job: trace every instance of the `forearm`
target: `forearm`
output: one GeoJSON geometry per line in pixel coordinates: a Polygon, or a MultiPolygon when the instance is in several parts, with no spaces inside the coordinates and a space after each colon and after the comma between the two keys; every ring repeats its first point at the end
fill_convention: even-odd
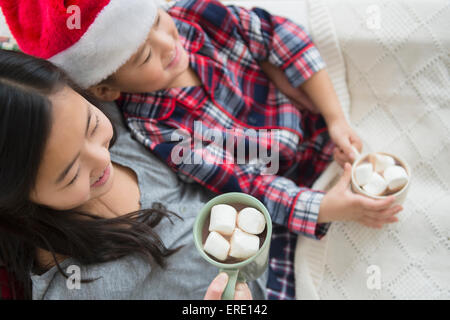
{"type": "Polygon", "coordinates": [[[323,69],[317,72],[301,85],[300,88],[307,94],[324,118],[328,126],[336,120],[345,120],[345,117],[332,83],[325,69],[323,69]]]}

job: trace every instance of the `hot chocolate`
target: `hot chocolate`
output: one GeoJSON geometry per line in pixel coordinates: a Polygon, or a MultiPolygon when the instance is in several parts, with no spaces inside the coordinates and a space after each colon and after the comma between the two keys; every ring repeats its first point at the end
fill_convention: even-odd
{"type": "MultiPolygon", "coordinates": [[[[229,249],[225,259],[221,260],[211,254],[205,249],[206,254],[211,258],[220,263],[231,264],[237,263],[247,259],[250,257],[240,258],[234,257],[231,255],[240,256],[246,253],[241,249],[235,247],[239,245],[239,241],[255,242],[259,239],[258,249],[261,247],[266,239],[267,231],[267,223],[264,227],[263,231],[258,234],[252,234],[241,230],[238,225],[239,212],[244,209],[250,206],[237,203],[228,204],[236,210],[235,228],[232,233],[228,232],[227,222],[216,222],[213,224],[215,228],[219,229],[219,231],[210,230],[211,220],[211,212],[206,219],[202,229],[202,242],[204,246],[209,236],[213,233],[211,241],[214,241],[214,248],[208,251],[216,250],[219,245],[223,248],[218,248],[223,251],[229,249]],[[228,242],[229,246],[222,240],[224,239],[228,242]],[[240,251],[238,255],[234,253],[240,251]]],[[[232,209],[223,207],[221,209],[223,214],[231,214],[232,209]]],[[[230,216],[229,221],[233,220],[230,216]]],[[[223,257],[223,253],[219,254],[224,258],[223,257]]]]}
{"type": "Polygon", "coordinates": [[[355,169],[354,175],[356,182],[361,189],[365,190],[368,194],[376,196],[389,196],[394,194],[402,189],[407,184],[409,177],[405,167],[399,159],[392,155],[381,153],[374,153],[366,156],[358,163],[355,169]]]}

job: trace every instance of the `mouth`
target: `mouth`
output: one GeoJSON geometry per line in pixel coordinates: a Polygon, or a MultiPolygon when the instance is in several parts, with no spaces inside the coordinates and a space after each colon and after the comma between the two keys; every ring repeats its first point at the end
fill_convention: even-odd
{"type": "Polygon", "coordinates": [[[108,180],[110,176],[110,166],[108,165],[106,169],[103,171],[102,176],[99,177],[91,186],[92,188],[99,187],[105,184],[108,180]]]}
{"type": "Polygon", "coordinates": [[[178,53],[180,52],[178,46],[179,45],[175,45],[173,57],[171,61],[167,66],[166,69],[168,69],[174,66],[178,63],[180,54],[178,53]]]}

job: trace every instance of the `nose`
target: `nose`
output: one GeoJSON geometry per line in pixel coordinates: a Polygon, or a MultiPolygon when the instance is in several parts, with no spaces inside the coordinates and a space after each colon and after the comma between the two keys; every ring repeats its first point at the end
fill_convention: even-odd
{"type": "Polygon", "coordinates": [[[84,149],[84,160],[89,168],[91,168],[90,175],[90,181],[91,185],[97,181],[103,174],[105,170],[108,166],[110,162],[110,155],[106,145],[104,144],[92,142],[87,144],[84,149]]]}
{"type": "Polygon", "coordinates": [[[175,50],[176,38],[174,32],[170,30],[158,30],[155,34],[153,41],[151,41],[153,48],[159,50],[160,58],[164,66],[168,65],[171,61],[173,57],[175,50]]]}

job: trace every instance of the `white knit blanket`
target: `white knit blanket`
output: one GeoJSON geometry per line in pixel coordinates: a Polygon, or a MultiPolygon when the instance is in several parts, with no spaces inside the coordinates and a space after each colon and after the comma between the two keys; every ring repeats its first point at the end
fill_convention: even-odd
{"type": "MultiPolygon", "coordinates": [[[[450,1],[446,0],[376,0],[309,0],[309,17],[312,36],[327,64],[333,83],[350,122],[364,142],[364,151],[388,151],[406,158],[412,169],[411,187],[398,223],[389,225],[380,230],[371,229],[352,222],[333,222],[326,237],[318,241],[299,236],[295,255],[296,289],[298,299],[450,299],[450,66],[450,1]]],[[[333,162],[312,188],[327,190],[343,171],[333,162]]]]}

